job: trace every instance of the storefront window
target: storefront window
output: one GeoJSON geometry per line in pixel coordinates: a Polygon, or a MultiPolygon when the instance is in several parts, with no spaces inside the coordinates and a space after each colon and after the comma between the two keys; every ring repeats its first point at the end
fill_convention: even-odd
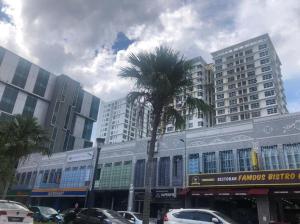
{"type": "Polygon", "coordinates": [[[287,168],[291,169],[300,168],[300,143],[295,143],[293,144],[284,144],[283,147],[285,159],[287,166],[287,168]]]}
{"type": "Polygon", "coordinates": [[[245,149],[238,149],[238,154],[239,170],[242,171],[250,171],[251,169],[251,164],[250,160],[251,156],[251,148],[247,148],[245,149]]]}
{"type": "Polygon", "coordinates": [[[99,187],[102,188],[109,188],[111,183],[111,179],[112,167],[112,163],[108,163],[106,164],[105,164],[102,170],[101,179],[100,178],[100,183],[99,187]]]}
{"type": "Polygon", "coordinates": [[[233,152],[232,150],[228,150],[226,151],[220,151],[220,164],[221,172],[233,172],[234,170],[234,159],[233,152]]]}
{"type": "Polygon", "coordinates": [[[203,153],[203,163],[204,173],[215,173],[217,172],[216,161],[216,157],[215,152],[209,152],[207,153],[203,153]]]}
{"type": "Polygon", "coordinates": [[[145,161],[144,159],[142,160],[137,160],[135,168],[135,172],[134,185],[136,187],[144,187],[144,183],[145,169],[145,161]]]}
{"type": "Polygon", "coordinates": [[[178,186],[182,185],[183,175],[183,160],[181,155],[178,155],[173,157],[173,170],[172,185],[174,186],[178,186]]]}
{"type": "Polygon", "coordinates": [[[277,170],[281,168],[279,161],[279,154],[277,149],[277,145],[272,145],[274,146],[262,146],[261,148],[263,163],[265,171],[266,170],[277,170]]]}
{"type": "Polygon", "coordinates": [[[170,184],[170,157],[161,157],[159,161],[159,174],[158,185],[161,186],[169,186],[170,184]]]}
{"type": "Polygon", "coordinates": [[[132,161],[125,161],[122,168],[122,174],[120,178],[120,186],[123,187],[128,187],[130,184],[132,169],[132,161]]]}
{"type": "Polygon", "coordinates": [[[191,174],[198,174],[200,172],[199,161],[199,154],[191,154],[189,155],[188,166],[188,173],[191,174]]]}

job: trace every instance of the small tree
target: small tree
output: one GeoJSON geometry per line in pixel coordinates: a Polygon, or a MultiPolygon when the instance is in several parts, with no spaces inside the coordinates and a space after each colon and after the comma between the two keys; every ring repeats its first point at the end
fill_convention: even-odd
{"type": "Polygon", "coordinates": [[[192,81],[188,74],[191,68],[190,62],[186,60],[177,52],[167,47],[157,47],[154,52],[143,52],[136,55],[131,53],[128,60],[130,66],[121,69],[120,76],[124,78],[129,78],[134,80],[137,91],[133,91],[128,94],[127,98],[131,103],[138,102],[151,104],[153,109],[152,114],[153,121],[152,126],[151,137],[146,168],[145,191],[143,214],[143,224],[149,224],[151,193],[151,185],[153,161],[155,145],[157,134],[160,124],[166,124],[172,122],[175,124],[175,128],[178,129],[185,127],[185,119],[172,105],[174,98],[180,94],[185,93],[186,97],[184,108],[190,112],[196,109],[206,112],[213,108],[200,99],[192,97],[192,95],[186,92],[187,88],[192,86],[192,81]]]}
{"type": "Polygon", "coordinates": [[[50,155],[49,146],[48,148],[49,139],[47,133],[43,129],[37,122],[36,118],[27,117],[19,115],[15,115],[12,119],[0,122],[0,161],[0,175],[3,182],[2,186],[4,186],[2,197],[3,199],[6,197],[8,189],[10,184],[14,178],[14,175],[20,159],[25,158],[32,153],[41,153],[50,155]]]}

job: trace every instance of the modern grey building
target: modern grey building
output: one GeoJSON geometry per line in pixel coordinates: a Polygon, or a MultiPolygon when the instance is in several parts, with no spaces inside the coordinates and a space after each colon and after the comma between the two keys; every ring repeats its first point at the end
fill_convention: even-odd
{"type": "Polygon", "coordinates": [[[150,113],[151,111],[149,106],[136,103],[133,105],[126,100],[126,97],[108,102],[102,102],[100,108],[97,131],[97,136],[105,139],[105,144],[117,143],[134,140],[135,139],[148,137],[150,130],[151,125],[150,118],[150,113]]]}
{"type": "Polygon", "coordinates": [[[257,37],[212,53],[213,59],[215,63],[215,91],[216,113],[216,124],[220,124],[242,120],[247,120],[252,118],[269,116],[276,114],[284,114],[288,112],[286,106],[286,101],[282,79],[281,68],[280,70],[281,63],[279,58],[268,34],[257,37]]]}
{"type": "Polygon", "coordinates": [[[80,83],[65,75],[61,75],[57,76],[34,64],[1,47],[0,48],[0,117],[4,119],[8,118],[14,114],[21,114],[27,116],[36,117],[41,125],[48,130],[51,137],[51,142],[50,146],[53,152],[57,152],[79,148],[92,147],[91,135],[93,124],[97,119],[100,99],[83,90],[80,83]]]}

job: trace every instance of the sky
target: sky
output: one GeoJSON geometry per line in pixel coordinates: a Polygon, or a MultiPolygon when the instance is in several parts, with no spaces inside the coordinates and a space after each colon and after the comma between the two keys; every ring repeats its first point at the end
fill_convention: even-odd
{"type": "Polygon", "coordinates": [[[161,44],[167,45],[179,51],[187,58],[201,55],[207,62],[211,62],[211,52],[266,33],[271,37],[282,63],[282,70],[288,105],[289,112],[300,111],[300,0],[294,0],[183,0],[62,0],[58,1],[48,0],[0,0],[0,45],[56,74],[66,74],[81,82],[84,89],[107,101],[126,96],[132,85],[128,80],[120,79],[118,75],[120,67],[126,66],[126,59],[129,53],[136,53],[144,50],[148,51],[161,44]]]}

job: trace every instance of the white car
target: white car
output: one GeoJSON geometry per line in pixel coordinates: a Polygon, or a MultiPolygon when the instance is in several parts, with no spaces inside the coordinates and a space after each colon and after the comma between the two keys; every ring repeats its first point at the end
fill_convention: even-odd
{"type": "MultiPolygon", "coordinates": [[[[122,211],[118,211],[119,215],[120,214],[126,219],[130,222],[134,224],[142,224],[143,222],[142,220],[143,218],[141,213],[134,212],[122,211]]],[[[154,219],[150,218],[150,222],[148,223],[152,224],[156,224],[156,219],[154,219]]]]}
{"type": "Polygon", "coordinates": [[[221,213],[216,211],[205,209],[173,209],[166,213],[164,217],[164,224],[236,224],[236,222],[232,220],[228,217],[221,213]]]}
{"type": "Polygon", "coordinates": [[[6,200],[0,200],[0,223],[3,224],[33,224],[33,213],[24,205],[18,202],[6,200]]]}

